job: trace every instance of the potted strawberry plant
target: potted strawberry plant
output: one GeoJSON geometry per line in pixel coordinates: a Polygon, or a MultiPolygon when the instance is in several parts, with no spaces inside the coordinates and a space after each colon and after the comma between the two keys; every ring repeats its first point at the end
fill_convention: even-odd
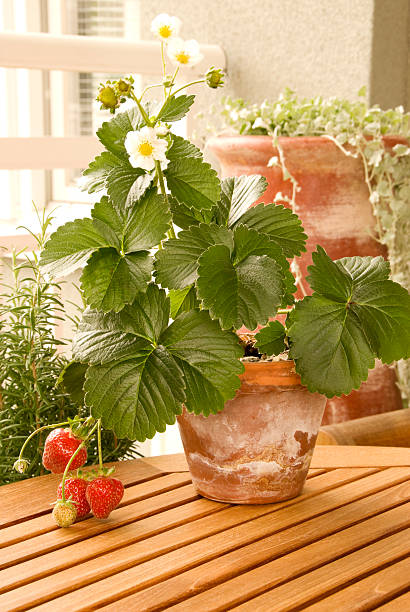
{"type": "MultiPolygon", "coordinates": [[[[127,78],[102,86],[98,98],[115,115],[96,132],[106,149],[85,172],[89,190],[103,192],[90,217],[62,225],[50,238],[41,255],[43,273],[58,277],[82,266],[81,285],[87,306],[73,342],[73,362],[61,376],[68,389],[74,382],[77,394],[80,389],[93,419],[119,436],[143,441],[178,420],[193,480],[199,492],[216,500],[246,503],[267,503],[297,495],[303,485],[327,397],[349,393],[365,380],[377,357],[387,363],[408,355],[410,343],[410,296],[404,288],[389,279],[389,264],[381,257],[353,257],[332,261],[320,245],[315,251],[308,278],[313,294],[295,303],[296,286],[289,261],[304,252],[307,237],[297,215],[284,206],[273,203],[250,206],[264,195],[266,180],[260,176],[229,177],[221,181],[194,144],[172,133],[172,125],[187,113],[195,98],[173,84],[180,65],[197,61],[194,44],[160,42],[177,65],[173,76],[163,75],[164,100],[156,107],[146,105],[127,78]],[[135,106],[117,114],[117,108],[126,97],[134,100],[135,106]],[[253,338],[239,338],[237,330],[259,330],[253,338]],[[285,323],[269,320],[280,313],[285,323]]],[[[212,87],[222,85],[222,73],[212,67],[202,81],[212,87]]]]}

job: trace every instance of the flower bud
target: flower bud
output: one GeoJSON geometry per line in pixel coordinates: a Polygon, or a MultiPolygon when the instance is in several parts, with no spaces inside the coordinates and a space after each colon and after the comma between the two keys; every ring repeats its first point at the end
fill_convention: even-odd
{"type": "Polygon", "coordinates": [[[115,84],[115,90],[117,94],[118,97],[123,97],[121,96],[129,97],[133,87],[131,80],[132,79],[126,79],[128,80],[119,79],[115,84]]]}
{"type": "Polygon", "coordinates": [[[116,93],[113,87],[109,85],[101,86],[97,97],[97,101],[101,102],[101,108],[104,109],[110,110],[111,113],[115,113],[115,109],[119,106],[120,102],[116,93]]]}
{"type": "Polygon", "coordinates": [[[216,88],[224,86],[224,72],[220,69],[216,69],[213,67],[211,67],[206,74],[206,81],[207,85],[211,88],[216,88]]]}
{"type": "Polygon", "coordinates": [[[21,474],[25,473],[28,467],[29,467],[29,463],[26,459],[20,458],[15,461],[13,467],[17,472],[21,474]]]}
{"type": "Polygon", "coordinates": [[[165,88],[169,88],[172,86],[173,82],[172,76],[170,75],[166,75],[168,76],[165,76],[162,83],[165,88]]]}

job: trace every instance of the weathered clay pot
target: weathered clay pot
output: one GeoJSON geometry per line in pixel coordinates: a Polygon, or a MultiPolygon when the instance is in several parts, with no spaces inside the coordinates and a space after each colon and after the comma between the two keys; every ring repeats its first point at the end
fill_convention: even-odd
{"type": "MultiPolygon", "coordinates": [[[[386,248],[373,238],[375,224],[361,160],[346,156],[331,140],[318,137],[283,137],[278,139],[283,150],[287,168],[298,182],[301,188],[296,197],[298,212],[308,237],[307,252],[297,259],[304,277],[307,273],[307,266],[312,263],[311,255],[317,244],[322,245],[332,259],[355,255],[386,256],[386,248]]],[[[267,168],[268,160],[279,152],[273,148],[270,136],[224,136],[211,139],[207,145],[220,163],[222,177],[255,174],[265,175],[268,182],[268,188],[260,200],[266,203],[273,201],[277,192],[291,196],[291,182],[283,181],[281,169],[277,167],[267,168]]],[[[368,381],[350,395],[329,400],[324,415],[323,424],[329,424],[402,408],[402,403],[395,372],[387,366],[377,363],[375,369],[369,373],[368,381]]],[[[397,137],[384,137],[387,149],[406,140],[397,137]]]]}
{"type": "Polygon", "coordinates": [[[197,416],[185,410],[178,420],[182,440],[194,485],[199,493],[210,499],[230,503],[259,504],[276,502],[294,497],[300,494],[306,478],[325,405],[326,398],[318,394],[312,394],[301,384],[292,361],[246,363],[241,386],[235,398],[227,402],[223,411],[210,417],[197,416]]]}

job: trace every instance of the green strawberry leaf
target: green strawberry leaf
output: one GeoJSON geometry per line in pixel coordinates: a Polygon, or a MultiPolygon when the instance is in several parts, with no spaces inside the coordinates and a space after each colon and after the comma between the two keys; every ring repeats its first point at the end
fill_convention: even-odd
{"type": "Polygon", "coordinates": [[[135,350],[139,350],[141,339],[154,345],[158,343],[159,337],[168,325],[170,305],[165,292],[152,282],[144,293],[140,293],[132,304],[125,306],[121,312],[106,314],[88,309],[84,313],[73,341],[73,355],[77,361],[95,364],[103,364],[113,360],[117,360],[133,356],[135,350]]]}
{"type": "Polygon", "coordinates": [[[374,367],[374,356],[358,317],[342,303],[338,303],[319,295],[306,297],[297,303],[292,314],[288,335],[291,341],[290,358],[295,359],[295,369],[301,376],[302,383],[312,392],[318,392],[330,397],[348,394],[354,389],[358,389],[363,381],[367,379],[368,370],[374,367]]]}
{"type": "Polygon", "coordinates": [[[242,260],[251,255],[266,255],[275,260],[282,270],[285,287],[285,294],[281,306],[285,307],[294,303],[294,294],[296,291],[295,280],[291,272],[289,263],[280,247],[266,235],[260,233],[241,224],[237,224],[234,231],[235,253],[235,257],[236,261],[242,260]]]}
{"type": "Polygon", "coordinates": [[[201,211],[194,208],[190,207],[183,203],[178,202],[178,201],[170,195],[169,199],[173,222],[181,229],[188,229],[193,225],[198,225],[203,222],[210,223],[212,218],[212,211],[204,210],[201,211]]]}
{"type": "Polygon", "coordinates": [[[179,201],[198,210],[204,209],[210,210],[220,197],[220,182],[215,171],[211,167],[210,165],[195,157],[188,157],[170,162],[164,173],[166,175],[167,183],[172,195],[179,201]]]}
{"type": "Polygon", "coordinates": [[[287,348],[285,344],[286,331],[283,325],[279,321],[275,320],[276,321],[270,321],[266,327],[261,329],[255,336],[257,349],[259,349],[260,353],[269,355],[278,355],[285,351],[287,348]]]}
{"type": "Polygon", "coordinates": [[[164,248],[156,252],[155,271],[156,280],[164,287],[171,289],[183,289],[194,282],[197,277],[197,270],[199,258],[208,247],[215,244],[225,244],[231,251],[233,248],[233,233],[226,228],[212,224],[208,225],[203,223],[197,226],[192,226],[190,229],[181,231],[176,239],[169,240],[165,243],[164,248]]]}
{"type": "Polygon", "coordinates": [[[318,245],[316,252],[312,253],[312,257],[313,265],[308,267],[309,276],[306,278],[312,289],[317,293],[327,298],[336,302],[347,303],[352,293],[353,287],[353,280],[350,274],[340,265],[330,259],[323,248],[318,245]]]}
{"type": "Polygon", "coordinates": [[[170,290],[169,293],[170,303],[171,311],[170,309],[171,318],[175,319],[178,315],[182,313],[199,307],[199,302],[197,299],[195,287],[191,285],[181,290],[170,290]]]}
{"type": "Polygon", "coordinates": [[[202,300],[203,307],[209,310],[212,318],[218,318],[223,329],[238,328],[244,325],[251,330],[255,329],[258,324],[265,324],[270,316],[274,316],[282,301],[284,292],[283,276],[280,266],[271,258],[266,255],[250,255],[240,261],[232,262],[229,249],[223,245],[210,246],[199,260],[197,286],[198,297],[202,300]]]}
{"type": "Polygon", "coordinates": [[[91,219],[86,218],[84,219],[79,219],[73,222],[69,222],[60,227],[51,235],[44,248],[41,255],[40,263],[43,273],[47,273],[53,276],[60,276],[67,275],[83,265],[89,258],[92,253],[99,248],[107,245],[105,238],[95,228],[91,219]]]}
{"type": "Polygon", "coordinates": [[[134,168],[128,164],[113,169],[108,175],[106,180],[107,192],[110,198],[115,205],[120,208],[130,206],[141,198],[150,186],[152,182],[152,176],[139,168],[134,168]]]}
{"type": "Polygon", "coordinates": [[[334,263],[344,271],[348,273],[352,279],[356,288],[360,287],[364,283],[375,280],[381,281],[389,279],[390,273],[390,263],[380,256],[373,258],[369,256],[362,257],[358,256],[351,257],[348,257],[337,260],[334,263]]]}
{"type": "Polygon", "coordinates": [[[262,203],[249,209],[240,217],[239,222],[262,233],[266,234],[281,247],[286,257],[290,258],[300,254],[306,250],[305,244],[307,239],[299,218],[289,209],[281,205],[273,204],[269,204],[265,205],[262,203]]]}
{"type": "Polygon", "coordinates": [[[221,201],[217,204],[218,210],[217,217],[220,224],[228,225],[228,227],[233,226],[255,201],[261,197],[266,190],[267,184],[265,177],[258,175],[252,175],[248,176],[230,177],[223,180],[221,184],[221,201]]]}
{"type": "Polygon", "coordinates": [[[80,279],[81,285],[86,301],[89,306],[106,312],[111,310],[117,312],[133,301],[137,293],[144,291],[151,278],[152,268],[152,259],[147,251],[140,251],[123,255],[119,254],[116,248],[109,247],[100,249],[91,255],[80,279]]]}
{"type": "Polygon", "coordinates": [[[60,375],[57,384],[61,386],[65,392],[69,394],[74,403],[80,406],[84,405],[84,392],[83,387],[84,385],[86,372],[88,368],[88,364],[83,364],[73,361],[72,361],[65,366],[60,375]]]}
{"type": "Polygon", "coordinates": [[[384,362],[389,364],[400,359],[406,359],[410,357],[410,294],[397,283],[390,280],[366,282],[354,289],[351,302],[351,309],[359,318],[371,346],[376,356],[384,362]]]}
{"type": "Polygon", "coordinates": [[[88,178],[82,183],[82,190],[88,191],[88,193],[93,193],[101,190],[105,188],[105,181],[111,170],[122,165],[122,161],[114,154],[108,151],[104,151],[91,162],[86,170],[83,171],[83,176],[88,178]]]}
{"type": "Polygon", "coordinates": [[[103,427],[112,429],[119,438],[138,439],[141,443],[147,438],[152,438],[156,433],[165,431],[166,425],[175,423],[176,415],[181,413],[183,403],[185,399],[183,375],[181,369],[165,347],[161,346],[154,347],[147,342],[134,356],[120,361],[113,361],[105,365],[91,366],[87,371],[85,387],[87,405],[91,407],[92,416],[101,419],[103,427]]]}
{"type": "Polygon", "coordinates": [[[314,265],[309,267],[310,282],[316,293],[297,304],[291,315],[288,333],[291,343],[290,356],[296,361],[296,369],[302,376],[302,382],[312,391],[317,391],[328,396],[347,394],[353,389],[357,389],[366,378],[368,369],[372,367],[376,356],[386,363],[410,356],[410,296],[404,288],[388,279],[389,265],[381,258],[360,257],[344,258],[333,263],[323,249],[319,246],[317,252],[312,255],[314,265]]]}
{"type": "Polygon", "coordinates": [[[176,319],[163,334],[160,340],[168,349],[183,372],[186,386],[185,390],[186,398],[184,403],[188,410],[198,414],[202,413],[206,416],[211,413],[215,414],[223,409],[225,402],[233,397],[240,384],[238,375],[243,372],[243,365],[239,359],[243,354],[236,335],[228,331],[221,331],[218,322],[212,320],[206,311],[192,310],[179,315],[176,319]]]}
{"type": "Polygon", "coordinates": [[[140,129],[145,124],[137,107],[132,107],[124,112],[116,114],[110,121],[104,122],[97,132],[97,136],[106,149],[122,160],[128,162],[128,154],[123,143],[128,132],[140,129]]]}
{"type": "Polygon", "coordinates": [[[202,152],[197,147],[187,140],[181,137],[174,134],[170,133],[171,144],[166,154],[169,161],[176,161],[181,158],[191,157],[198,158],[202,159],[202,152]]]}
{"type": "Polygon", "coordinates": [[[157,193],[154,187],[144,194],[141,200],[134,204],[127,217],[127,221],[124,229],[123,246],[125,252],[131,252],[139,250],[147,250],[159,244],[164,239],[171,224],[171,215],[165,197],[157,193]]]}
{"type": "Polygon", "coordinates": [[[157,116],[157,120],[167,123],[177,121],[181,119],[186,115],[193,103],[195,99],[195,95],[183,95],[185,94],[179,96],[171,95],[161,109],[157,116]]]}

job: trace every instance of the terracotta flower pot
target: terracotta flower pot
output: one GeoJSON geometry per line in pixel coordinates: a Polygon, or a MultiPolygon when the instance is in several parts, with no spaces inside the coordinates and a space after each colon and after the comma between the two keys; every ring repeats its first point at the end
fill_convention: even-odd
{"type": "MultiPolygon", "coordinates": [[[[331,140],[319,137],[281,137],[279,141],[284,153],[286,166],[302,188],[296,197],[298,212],[308,237],[307,252],[297,259],[303,275],[307,275],[307,266],[312,263],[311,255],[317,244],[322,245],[332,259],[355,255],[386,256],[386,248],[373,238],[375,224],[361,160],[346,156],[331,140]]],[[[280,167],[266,167],[271,157],[278,154],[269,136],[240,136],[235,135],[212,138],[207,145],[221,165],[221,177],[255,174],[265,175],[268,182],[268,188],[260,200],[266,203],[272,202],[277,192],[291,197],[291,182],[283,180],[280,167]]],[[[400,392],[397,386],[395,371],[377,362],[376,369],[370,372],[368,381],[350,395],[328,401],[322,424],[329,424],[402,408],[400,392]]],[[[404,139],[396,137],[385,137],[386,148],[391,148],[398,143],[406,143],[404,139]]]]}
{"type": "Polygon", "coordinates": [[[300,495],[306,478],[325,405],[326,398],[318,394],[312,394],[301,384],[292,361],[246,363],[241,386],[235,398],[227,402],[223,411],[210,417],[197,416],[185,410],[178,420],[181,436],[194,485],[199,493],[210,499],[231,503],[252,504],[273,503],[300,495]]]}

